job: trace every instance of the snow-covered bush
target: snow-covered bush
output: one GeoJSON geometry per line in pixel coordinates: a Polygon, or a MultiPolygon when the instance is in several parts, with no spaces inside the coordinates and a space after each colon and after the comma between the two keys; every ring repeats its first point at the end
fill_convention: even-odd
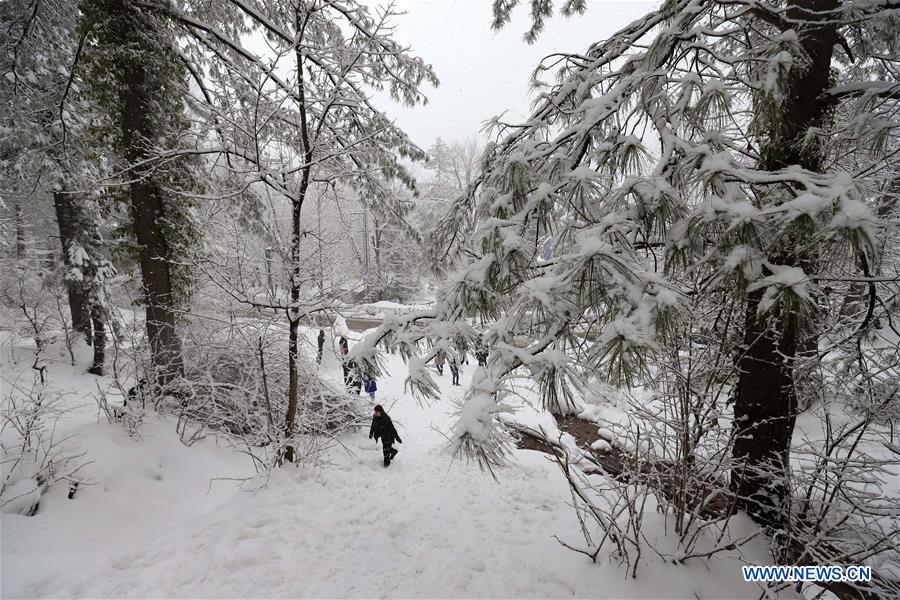
{"type": "MultiPolygon", "coordinates": [[[[266,321],[248,321],[221,327],[194,325],[187,336],[184,351],[186,367],[185,376],[174,393],[167,395],[159,404],[160,409],[178,416],[180,432],[185,443],[191,443],[209,431],[221,432],[242,438],[255,447],[284,444],[284,417],[287,412],[287,379],[283,343],[278,337],[278,328],[268,328],[266,321]]],[[[358,395],[351,395],[323,378],[314,360],[305,356],[298,361],[299,401],[295,435],[332,435],[359,424],[366,415],[366,406],[358,395]]]]}
{"type": "Polygon", "coordinates": [[[5,330],[14,338],[31,338],[33,342],[33,355],[32,368],[43,379],[45,366],[41,355],[49,345],[58,340],[63,340],[71,358],[73,354],[70,322],[67,317],[64,299],[65,291],[61,283],[61,275],[57,269],[48,268],[44,262],[36,259],[4,260],[0,266],[0,306],[5,330]]]}
{"type": "Polygon", "coordinates": [[[848,412],[846,406],[839,401],[831,401],[815,408],[798,427],[802,438],[793,451],[792,487],[794,499],[791,526],[779,541],[785,555],[800,564],[868,564],[876,574],[866,591],[873,597],[896,597],[900,591],[900,570],[900,511],[895,492],[900,470],[900,447],[890,421],[897,422],[896,409],[885,400],[879,409],[871,407],[861,413],[848,412]],[[882,411],[894,413],[889,416],[882,411]]]}
{"type": "Polygon", "coordinates": [[[57,423],[64,413],[59,393],[48,393],[36,374],[30,386],[13,383],[7,387],[0,401],[0,500],[0,511],[13,512],[30,516],[37,512],[41,497],[53,484],[62,481],[77,484],[80,480],[79,472],[84,465],[83,454],[79,453],[71,437],[60,436],[57,432],[57,423]]]}

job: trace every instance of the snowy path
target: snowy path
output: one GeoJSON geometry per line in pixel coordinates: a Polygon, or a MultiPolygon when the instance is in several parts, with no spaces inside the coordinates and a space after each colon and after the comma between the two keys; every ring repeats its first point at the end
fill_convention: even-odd
{"type": "MultiPolygon", "coordinates": [[[[157,536],[145,530],[134,533],[147,539],[93,538],[112,549],[98,556],[94,572],[79,573],[85,565],[70,564],[59,554],[61,572],[28,573],[30,582],[4,569],[3,596],[72,596],[92,597],[157,596],[294,596],[315,597],[356,596],[571,596],[565,566],[578,563],[549,536],[561,530],[557,522],[571,519],[562,501],[559,475],[543,456],[525,452],[521,463],[502,474],[499,484],[469,464],[451,463],[442,434],[451,422],[447,400],[425,408],[403,397],[390,410],[403,440],[397,460],[386,470],[381,464],[381,448],[361,430],[342,439],[352,455],[339,447],[331,452],[332,467],[306,476],[296,472],[276,471],[265,490],[238,493],[233,499],[186,523],[182,521],[157,536]],[[548,568],[544,554],[553,549],[562,570],[548,568]]],[[[383,383],[379,401],[388,406],[403,392],[400,378],[383,383]]],[[[17,530],[43,518],[10,517],[17,530]]],[[[56,508],[71,513],[79,503],[59,501],[56,508]]],[[[87,504],[101,490],[92,490],[77,500],[87,504]]],[[[78,552],[78,539],[65,545],[66,553],[78,552]]],[[[160,480],[170,476],[160,464],[160,480]]],[[[460,395],[462,388],[450,388],[450,395],[460,395]]]]}
{"type": "MultiPolygon", "coordinates": [[[[694,568],[657,565],[637,581],[629,580],[615,563],[596,564],[560,546],[553,535],[579,545],[581,538],[565,483],[557,468],[538,452],[516,451],[514,465],[499,472],[499,483],[473,466],[450,461],[443,436],[453,422],[452,402],[464,389],[447,386],[444,399],[424,408],[402,394],[403,365],[391,362],[395,378],[381,382],[378,401],[388,407],[403,440],[397,460],[386,470],[381,464],[381,447],[367,438],[367,428],[342,438],[350,453],[338,447],[330,452],[331,467],[310,473],[284,469],[275,470],[266,487],[251,493],[218,481],[207,495],[210,477],[239,474],[247,459],[205,442],[189,449],[179,445],[167,422],[148,425],[142,443],[129,439],[115,426],[89,425],[94,473],[102,484],[80,491],[74,502],[65,500],[65,489],[53,490],[37,516],[3,515],[2,597],[466,597],[646,597],[735,597],[735,571],[715,576],[699,564],[694,568]]],[[[743,586],[740,596],[757,597],[755,586],[743,586]]],[[[472,365],[463,370],[463,383],[471,376],[472,365]]]]}

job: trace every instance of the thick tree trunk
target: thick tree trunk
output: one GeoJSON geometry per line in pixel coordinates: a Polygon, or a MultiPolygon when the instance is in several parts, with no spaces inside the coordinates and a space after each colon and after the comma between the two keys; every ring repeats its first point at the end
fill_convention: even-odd
{"type": "MultiPolygon", "coordinates": [[[[176,379],[184,374],[180,341],[177,334],[177,303],[170,270],[172,255],[163,227],[165,218],[164,191],[145,168],[134,168],[131,172],[130,196],[134,230],[138,249],[144,296],[147,335],[150,346],[154,383],[158,389],[166,388],[176,379]]],[[[154,95],[160,93],[160,74],[146,72],[142,53],[137,51],[123,68],[124,80],[118,91],[121,114],[122,143],[128,163],[134,165],[148,158],[151,142],[165,133],[159,130],[166,116],[155,114],[157,100],[154,95]]],[[[123,13],[129,15],[129,19],[121,21],[129,26],[153,28],[156,24],[145,21],[138,12],[126,5],[121,5],[123,13]]],[[[147,52],[155,52],[151,47],[147,52]]]]}
{"type": "Polygon", "coordinates": [[[734,421],[737,432],[733,449],[736,464],[732,479],[732,490],[743,506],[754,519],[763,524],[777,526],[782,523],[789,494],[788,462],[792,435],[796,419],[797,403],[794,387],[792,362],[797,350],[798,332],[796,327],[782,322],[770,326],[765,315],[758,315],[757,310],[763,291],[759,290],[750,294],[745,314],[744,343],[747,349],[738,362],[740,373],[734,409],[734,421]]]}
{"type": "MultiPolygon", "coordinates": [[[[77,213],[78,208],[75,204],[76,200],[73,195],[60,192],[54,192],[53,196],[62,250],[62,261],[68,271],[72,266],[70,251],[72,244],[77,240],[79,219],[77,213]]],[[[65,279],[73,330],[84,335],[88,344],[92,343],[91,327],[88,296],[81,282],[65,279]]]]}
{"type": "MultiPolygon", "coordinates": [[[[788,523],[790,497],[789,474],[789,457],[797,407],[793,375],[802,329],[798,315],[783,314],[776,317],[756,314],[764,290],[757,290],[749,295],[745,312],[744,351],[738,361],[740,372],[734,407],[735,442],[732,453],[735,461],[731,484],[741,506],[759,523],[775,529],[782,529],[788,523]]],[[[810,128],[825,125],[831,107],[822,100],[822,92],[829,86],[832,51],[838,37],[834,24],[826,21],[827,12],[837,7],[837,0],[797,0],[789,5],[784,14],[794,25],[809,63],[792,67],[785,97],[768,121],[761,150],[762,166],[769,171],[796,165],[815,171],[821,170],[821,153],[814,145],[806,144],[806,135],[810,128]],[[819,13],[823,15],[821,22],[813,22],[819,13]]],[[[815,257],[798,254],[797,249],[804,246],[800,240],[788,240],[768,257],[775,264],[801,267],[808,271],[815,257]]],[[[769,203],[790,200],[769,190],[769,203]]]]}
{"type": "Polygon", "coordinates": [[[180,341],[177,334],[176,302],[170,270],[170,251],[161,225],[164,208],[160,191],[155,185],[145,180],[131,184],[131,196],[135,235],[139,252],[145,303],[146,329],[150,346],[155,382],[158,388],[166,387],[183,374],[183,366],[180,341]]]}

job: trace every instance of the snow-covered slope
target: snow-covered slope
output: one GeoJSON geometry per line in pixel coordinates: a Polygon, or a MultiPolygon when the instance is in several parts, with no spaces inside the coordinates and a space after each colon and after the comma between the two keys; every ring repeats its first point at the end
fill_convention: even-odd
{"type": "MultiPolygon", "coordinates": [[[[396,461],[387,469],[381,465],[381,448],[362,430],[345,436],[326,458],[330,464],[314,469],[277,469],[267,478],[256,478],[241,486],[215,477],[250,477],[252,470],[247,457],[208,438],[188,449],[180,444],[170,421],[152,418],[141,430],[141,439],[129,438],[121,427],[90,421],[90,411],[82,411],[77,427],[91,463],[85,471],[96,481],[68,501],[63,485],[49,491],[36,517],[2,514],[2,597],[18,597],[624,597],[758,597],[759,589],[741,582],[737,562],[720,558],[719,568],[711,571],[704,564],[666,565],[651,556],[638,580],[630,580],[616,562],[604,559],[600,565],[561,547],[553,535],[577,545],[581,538],[565,479],[543,453],[516,450],[513,465],[498,472],[499,481],[445,454],[445,434],[452,422],[453,401],[465,388],[449,387],[449,373],[441,378],[446,393],[441,402],[423,408],[402,393],[403,365],[391,360],[392,378],[379,382],[378,401],[387,407],[404,441],[396,461]]],[[[54,363],[52,372],[65,374],[70,367],[54,363]]],[[[86,376],[78,383],[87,391],[94,383],[86,376]]],[[[339,379],[336,364],[326,361],[326,367],[339,379]]],[[[471,365],[464,369],[463,383],[472,375],[471,365]]],[[[765,548],[756,546],[759,560],[765,560],[765,548]]],[[[73,387],[75,377],[58,378],[73,387]]]]}

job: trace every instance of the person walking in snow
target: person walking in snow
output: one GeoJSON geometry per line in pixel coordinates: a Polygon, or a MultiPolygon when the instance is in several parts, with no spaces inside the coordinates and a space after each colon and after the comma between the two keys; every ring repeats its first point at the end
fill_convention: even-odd
{"type": "Polygon", "coordinates": [[[324,329],[320,329],[317,339],[318,348],[317,355],[317,364],[321,364],[323,356],[324,345],[325,339],[325,333],[324,329]]]}
{"type": "Polygon", "coordinates": [[[442,350],[438,350],[434,360],[435,360],[435,365],[439,375],[443,376],[443,368],[445,363],[446,357],[446,353],[442,350]]]}
{"type": "Polygon", "coordinates": [[[468,348],[468,344],[465,338],[461,336],[458,336],[456,342],[456,348],[457,352],[458,360],[460,364],[468,364],[467,354],[468,348]]]}
{"type": "Polygon", "coordinates": [[[369,394],[373,401],[375,400],[375,394],[377,390],[377,384],[374,378],[367,374],[365,377],[364,386],[365,391],[369,394]]]}
{"type": "Polygon", "coordinates": [[[381,405],[375,405],[373,412],[373,417],[368,438],[374,439],[377,443],[380,437],[383,447],[383,457],[384,467],[387,467],[399,451],[392,446],[395,440],[402,445],[402,440],[396,430],[390,418],[385,412],[381,405]]]}
{"type": "Polygon", "coordinates": [[[483,344],[483,342],[479,342],[474,354],[479,367],[485,367],[488,355],[488,352],[486,348],[483,344]]]}
{"type": "Polygon", "coordinates": [[[449,364],[450,369],[452,377],[452,386],[459,386],[459,365],[458,360],[455,354],[451,353],[449,364]]]}
{"type": "Polygon", "coordinates": [[[350,363],[348,359],[349,348],[347,340],[344,336],[339,337],[339,345],[340,359],[342,363],[343,375],[345,387],[350,388],[350,374],[351,370],[350,363]]]}

